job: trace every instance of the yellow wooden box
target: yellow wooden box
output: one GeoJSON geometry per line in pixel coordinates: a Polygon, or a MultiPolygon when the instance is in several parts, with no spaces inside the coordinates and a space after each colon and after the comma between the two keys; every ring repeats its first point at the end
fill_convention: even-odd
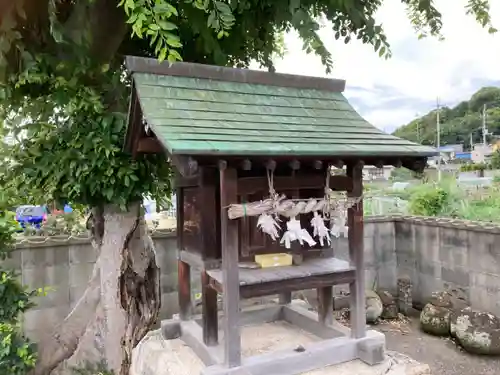
{"type": "Polygon", "coordinates": [[[261,268],[277,267],[282,266],[288,266],[292,265],[292,255],[285,253],[274,253],[276,254],[271,254],[255,255],[255,262],[261,266],[261,268]]]}

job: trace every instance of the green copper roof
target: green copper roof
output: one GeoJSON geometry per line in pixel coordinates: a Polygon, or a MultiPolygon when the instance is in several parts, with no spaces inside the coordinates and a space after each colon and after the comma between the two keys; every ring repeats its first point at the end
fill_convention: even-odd
{"type": "Polygon", "coordinates": [[[232,155],[361,156],[428,156],[437,154],[434,149],[413,143],[384,133],[367,122],[358,114],[340,92],[209,79],[135,72],[133,78],[144,117],[158,138],[171,154],[209,154],[232,155]]]}

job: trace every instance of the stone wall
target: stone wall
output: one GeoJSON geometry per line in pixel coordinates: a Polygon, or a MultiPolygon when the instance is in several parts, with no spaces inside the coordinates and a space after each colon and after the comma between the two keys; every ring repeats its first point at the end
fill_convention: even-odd
{"type": "Polygon", "coordinates": [[[446,289],[451,289],[465,297],[473,307],[500,315],[500,226],[493,225],[488,223],[477,223],[458,220],[429,218],[406,217],[394,219],[395,233],[395,245],[398,274],[409,276],[413,283],[413,300],[424,304],[432,292],[446,289]]]}
{"type": "MultiPolygon", "coordinates": [[[[37,306],[25,313],[24,327],[25,331],[32,339],[37,340],[42,330],[47,331],[48,327],[52,327],[66,316],[81,296],[86,287],[96,259],[95,253],[90,242],[86,240],[66,240],[58,238],[53,238],[44,243],[38,243],[34,241],[24,242],[18,245],[7,265],[19,271],[22,282],[30,288],[40,288],[47,287],[47,295],[36,299],[37,306]]],[[[153,236],[157,253],[157,261],[161,271],[161,283],[162,303],[161,318],[166,318],[177,312],[177,263],[176,240],[175,233],[153,236]]]]}
{"type": "MultiPolygon", "coordinates": [[[[395,229],[393,217],[367,217],[364,223],[365,274],[366,288],[372,289],[374,286],[395,292],[397,283],[397,259],[395,251],[395,229]]],[[[332,244],[335,256],[345,260],[349,260],[348,249],[348,242],[346,238],[340,238],[334,240],[332,244]]],[[[335,288],[336,295],[342,295],[348,291],[348,287],[343,285],[335,288]]]]}
{"type": "MultiPolygon", "coordinates": [[[[475,308],[500,315],[500,226],[491,224],[440,218],[402,217],[370,217],[365,219],[364,235],[366,288],[378,287],[396,292],[398,277],[409,277],[412,282],[412,299],[416,306],[420,307],[425,304],[433,292],[447,289],[465,298],[475,308]]],[[[336,255],[344,259],[348,259],[347,241],[343,238],[333,242],[336,255]]],[[[336,296],[344,294],[348,289],[344,286],[336,288],[336,296]]]]}
{"type": "MultiPolygon", "coordinates": [[[[409,276],[413,284],[413,301],[423,304],[433,292],[448,288],[454,289],[465,296],[473,307],[500,315],[500,227],[491,225],[443,219],[407,217],[371,217],[365,219],[364,235],[366,288],[379,287],[395,293],[398,276],[409,276]]],[[[78,300],[85,289],[95,261],[95,254],[88,240],[76,240],[66,241],[56,238],[42,244],[25,243],[19,244],[8,264],[20,272],[22,282],[31,288],[50,287],[48,295],[37,299],[38,306],[25,314],[25,330],[33,339],[37,339],[41,330],[46,330],[62,320],[78,300]]],[[[161,318],[166,318],[177,312],[177,254],[175,233],[154,236],[157,253],[157,260],[161,270],[162,309],[161,318]]],[[[339,238],[333,242],[335,256],[349,260],[347,239],[339,238]]],[[[335,287],[337,296],[348,292],[346,286],[335,287]]],[[[193,274],[193,288],[197,289],[199,283],[198,276],[193,274]]]]}

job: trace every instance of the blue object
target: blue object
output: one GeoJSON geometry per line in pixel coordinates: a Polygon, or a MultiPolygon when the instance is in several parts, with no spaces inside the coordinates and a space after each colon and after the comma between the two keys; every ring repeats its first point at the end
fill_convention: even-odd
{"type": "Polygon", "coordinates": [[[67,204],[65,204],[63,209],[64,213],[69,213],[73,212],[73,209],[67,204]]]}
{"type": "Polygon", "coordinates": [[[16,219],[19,223],[23,229],[28,225],[34,226],[38,229],[40,228],[42,223],[46,220],[47,216],[47,210],[45,206],[22,205],[24,206],[19,206],[16,210],[16,219]]]}
{"type": "Polygon", "coordinates": [[[455,156],[456,159],[469,160],[471,160],[471,152],[462,152],[460,153],[456,153],[455,156]]]}

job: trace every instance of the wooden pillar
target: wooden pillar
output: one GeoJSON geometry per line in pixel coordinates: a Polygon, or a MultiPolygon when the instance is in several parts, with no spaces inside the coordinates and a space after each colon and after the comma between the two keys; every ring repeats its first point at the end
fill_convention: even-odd
{"type": "Polygon", "coordinates": [[[208,346],[214,346],[218,344],[218,309],[217,292],[209,286],[209,276],[204,270],[201,274],[202,296],[202,315],[203,341],[208,346]]]}
{"type": "Polygon", "coordinates": [[[191,291],[191,286],[190,277],[191,279],[190,265],[182,260],[178,260],[178,287],[179,309],[179,315],[181,320],[189,320],[192,314],[191,291]]]}
{"type": "MultiPolygon", "coordinates": [[[[294,256],[294,258],[298,259],[302,259],[302,250],[303,252],[302,246],[297,242],[295,241],[291,243],[291,251],[294,256]]],[[[279,304],[283,305],[291,303],[292,299],[292,293],[290,292],[283,292],[279,294],[279,304]]],[[[300,198],[299,189],[295,189],[291,191],[291,195],[292,199],[298,199],[300,198]]],[[[292,175],[292,177],[295,177],[295,170],[292,175]]]]}
{"type": "MultiPolygon", "coordinates": [[[[350,284],[350,307],[351,333],[354,338],[360,338],[366,335],[365,281],[364,260],[364,249],[363,206],[362,199],[358,204],[348,210],[348,224],[349,228],[348,235],[350,262],[356,269],[356,277],[355,282],[350,284]]],[[[352,180],[352,190],[348,191],[348,197],[358,197],[362,196],[363,190],[362,169],[363,167],[361,163],[347,166],[347,174],[352,180]]]]}
{"type": "MultiPolygon", "coordinates": [[[[217,225],[216,221],[217,215],[216,198],[216,186],[218,178],[218,171],[214,169],[209,169],[206,167],[200,167],[198,179],[198,198],[201,203],[202,201],[200,217],[201,215],[201,229],[200,233],[201,239],[201,253],[202,259],[213,259],[217,258],[217,225]]],[[[213,346],[218,344],[218,309],[217,292],[209,286],[209,277],[205,270],[201,270],[202,315],[203,341],[208,346],[213,346]]]]}
{"type": "Polygon", "coordinates": [[[224,327],[224,347],[225,365],[229,367],[236,367],[241,365],[241,338],[239,322],[239,318],[240,288],[238,263],[239,259],[238,250],[238,221],[228,219],[227,206],[237,202],[237,173],[235,169],[227,167],[227,163],[223,161],[219,162],[220,178],[221,224],[221,240],[223,283],[224,327]]]}
{"type": "Polygon", "coordinates": [[[327,286],[325,287],[317,288],[318,304],[318,312],[319,322],[326,325],[332,325],[334,320],[333,311],[333,286],[327,286]]]}
{"type": "MultiPolygon", "coordinates": [[[[191,291],[191,278],[190,265],[178,259],[178,290],[179,314],[181,320],[190,320],[192,312],[191,291]]],[[[184,217],[184,196],[183,189],[179,187],[176,189],[177,229],[177,246],[179,252],[184,249],[183,233],[184,217]]]]}

